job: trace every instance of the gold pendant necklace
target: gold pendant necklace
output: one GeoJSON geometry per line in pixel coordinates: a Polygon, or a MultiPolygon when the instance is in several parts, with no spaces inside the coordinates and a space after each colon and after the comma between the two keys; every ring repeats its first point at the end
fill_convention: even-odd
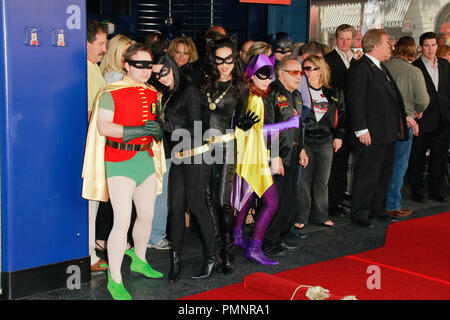
{"type": "Polygon", "coordinates": [[[214,110],[216,109],[217,105],[224,97],[230,88],[231,86],[231,81],[230,83],[226,90],[213,102],[212,101],[209,92],[206,93],[207,97],[207,100],[209,105],[209,109],[213,111],[214,110]]]}

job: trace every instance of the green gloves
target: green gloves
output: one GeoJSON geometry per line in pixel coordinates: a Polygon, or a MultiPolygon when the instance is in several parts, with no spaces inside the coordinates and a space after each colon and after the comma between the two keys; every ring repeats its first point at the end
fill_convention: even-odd
{"type": "Polygon", "coordinates": [[[123,129],[123,141],[126,143],[136,138],[147,136],[144,126],[124,126],[123,129]]]}
{"type": "Polygon", "coordinates": [[[162,139],[163,135],[163,130],[157,122],[153,121],[147,121],[144,126],[148,133],[147,135],[149,135],[153,136],[156,140],[160,141],[162,139]]]}
{"type": "Polygon", "coordinates": [[[123,126],[123,140],[125,144],[132,140],[136,138],[143,137],[151,135],[157,140],[161,140],[163,135],[163,131],[159,124],[154,121],[149,120],[142,126],[123,126]]]}

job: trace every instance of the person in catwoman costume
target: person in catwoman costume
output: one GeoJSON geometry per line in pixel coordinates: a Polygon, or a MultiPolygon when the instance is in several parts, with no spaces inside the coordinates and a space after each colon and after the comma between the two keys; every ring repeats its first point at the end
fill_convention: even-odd
{"type": "MultiPolygon", "coordinates": [[[[214,147],[211,154],[212,160],[212,174],[210,184],[210,213],[215,222],[216,233],[220,238],[220,257],[222,261],[222,270],[225,275],[234,272],[235,266],[233,251],[234,243],[233,233],[234,221],[234,209],[231,203],[231,195],[236,169],[236,145],[233,128],[237,127],[245,131],[260,120],[250,112],[246,113],[246,102],[242,94],[247,86],[242,75],[241,67],[237,62],[238,53],[234,42],[229,37],[210,42],[210,47],[206,77],[201,87],[202,101],[202,119],[205,132],[204,137],[212,142],[214,147]]],[[[205,260],[203,276],[207,276],[219,266],[212,262],[208,264],[205,260]]]]}

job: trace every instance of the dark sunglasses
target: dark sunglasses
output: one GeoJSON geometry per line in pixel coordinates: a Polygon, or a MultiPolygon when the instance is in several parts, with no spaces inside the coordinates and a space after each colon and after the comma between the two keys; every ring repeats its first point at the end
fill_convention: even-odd
{"type": "Polygon", "coordinates": [[[169,75],[171,68],[170,66],[164,65],[163,66],[158,73],[154,72],[152,74],[155,78],[157,80],[166,76],[169,75]]]}
{"type": "Polygon", "coordinates": [[[130,60],[126,61],[128,64],[138,69],[151,69],[153,64],[153,61],[145,60],[130,60]]]}
{"type": "Polygon", "coordinates": [[[299,75],[303,75],[303,72],[299,70],[294,70],[280,69],[288,73],[290,76],[295,77],[299,75]]]}
{"type": "Polygon", "coordinates": [[[225,58],[219,57],[220,56],[215,56],[215,63],[216,65],[220,65],[224,63],[229,64],[233,64],[235,61],[235,57],[232,55],[230,55],[225,58]]]}
{"type": "Polygon", "coordinates": [[[307,66],[302,68],[304,69],[302,70],[309,71],[313,71],[321,69],[317,67],[307,66]]]}

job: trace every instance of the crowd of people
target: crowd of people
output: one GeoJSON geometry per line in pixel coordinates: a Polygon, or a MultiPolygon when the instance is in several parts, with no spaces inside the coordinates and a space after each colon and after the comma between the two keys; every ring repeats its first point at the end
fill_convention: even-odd
{"type": "Polygon", "coordinates": [[[213,26],[205,32],[205,47],[200,50],[191,38],[183,36],[168,41],[162,34],[154,32],[142,44],[119,34],[108,40],[105,26],[91,19],[87,25],[88,92],[88,127],[83,173],[83,197],[89,200],[89,243],[92,271],[108,270],[107,288],[114,299],[133,299],[122,282],[121,268],[124,255],[131,257],[130,270],[151,278],[160,278],[164,275],[151,267],[147,259],[147,248],[168,249],[171,268],[167,277],[170,282],[176,282],[182,273],[183,240],[188,218],[192,216],[203,246],[204,259],[193,279],[208,278],[219,270],[228,275],[235,270],[234,247],[243,247],[245,257],[262,265],[277,265],[277,259],[298,248],[295,238],[306,239],[302,229],[310,223],[334,227],[333,217],[348,213],[356,227],[373,228],[372,218],[393,222],[412,211],[401,206],[401,189],[406,176],[414,201],[425,202],[429,197],[442,202],[448,201],[442,190],[450,140],[450,104],[448,46],[440,46],[439,51],[446,59],[437,57],[438,39],[432,31],[421,35],[418,49],[413,38],[405,36],[392,45],[385,29],[368,30],[362,41],[362,56],[351,51],[356,30],[350,25],[340,25],[335,32],[335,45],[332,49],[318,42],[294,43],[284,31],[273,35],[264,41],[246,41],[239,49],[223,27],[213,26]],[[250,212],[254,212],[254,221],[249,239],[244,227],[250,212]],[[427,186],[423,178],[426,150],[430,150],[427,186]],[[354,168],[351,189],[348,185],[348,164],[351,155],[354,168]],[[155,212],[156,197],[167,198],[167,206],[155,212]],[[345,191],[351,193],[351,208],[344,204],[345,191]],[[106,251],[105,260],[97,255],[96,249],[106,251]]]}

